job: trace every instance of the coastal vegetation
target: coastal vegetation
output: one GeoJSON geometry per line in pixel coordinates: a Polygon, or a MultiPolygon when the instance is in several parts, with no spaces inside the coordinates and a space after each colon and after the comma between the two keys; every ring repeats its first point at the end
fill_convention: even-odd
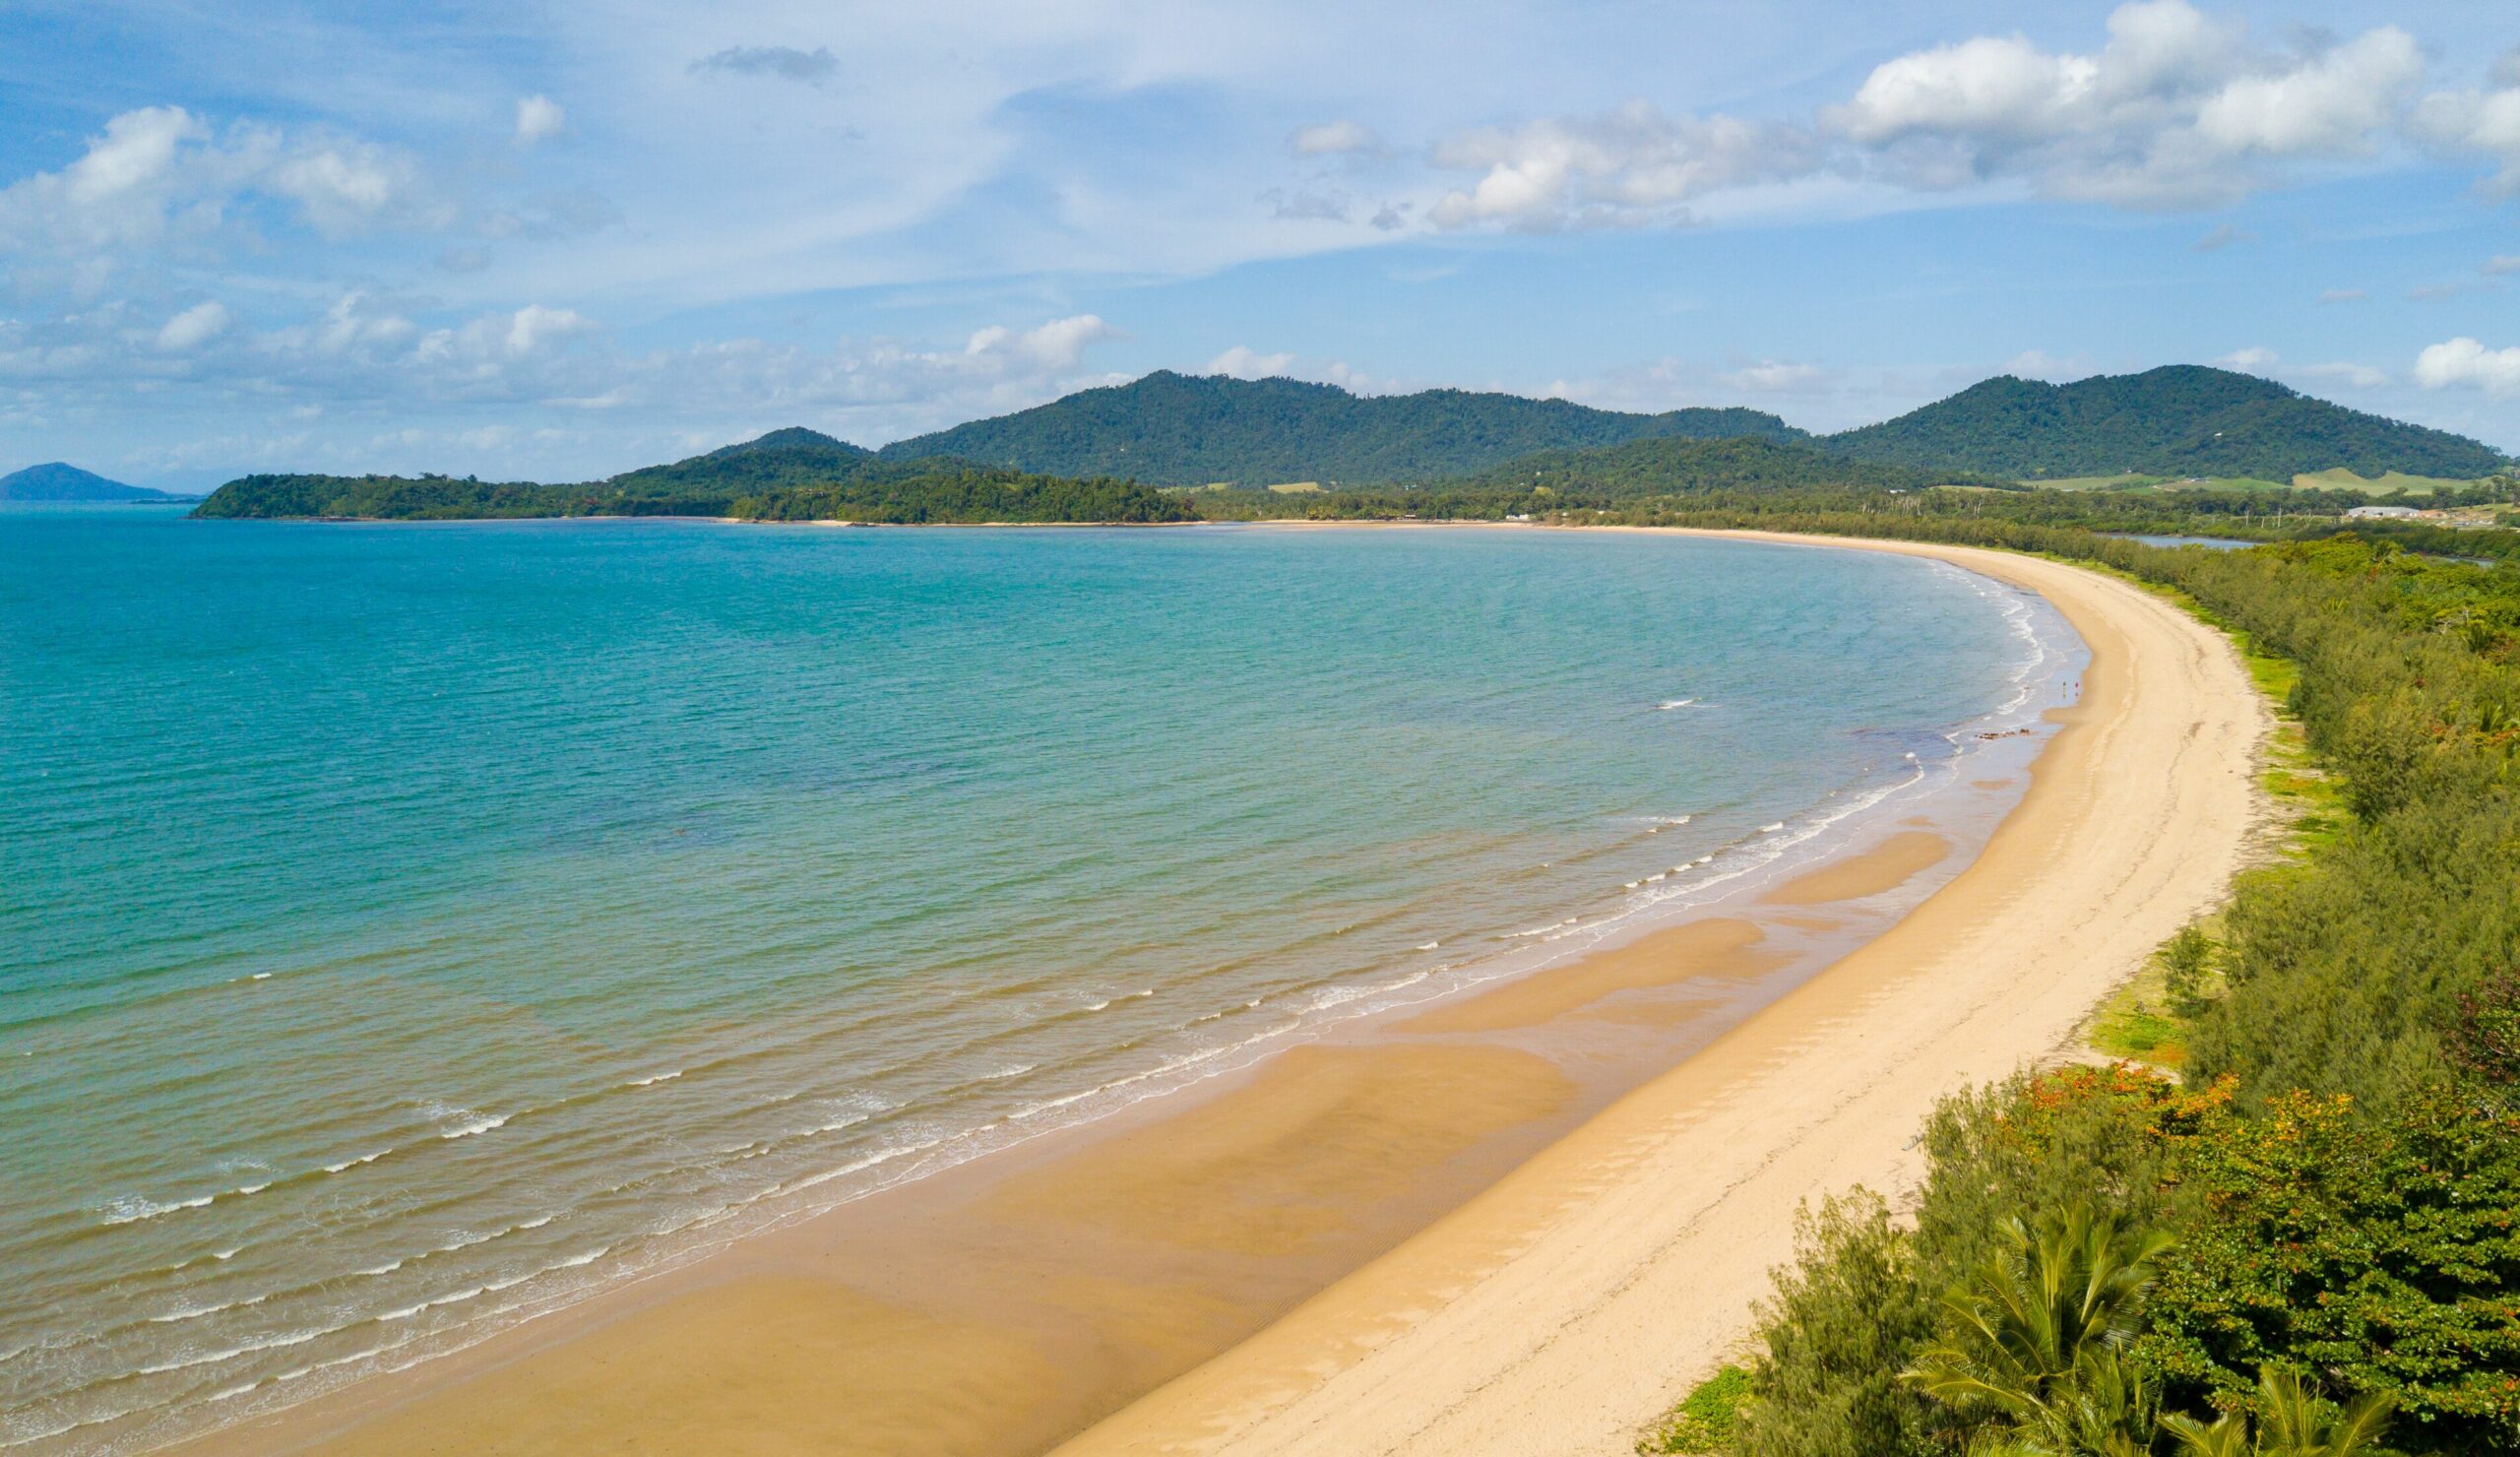
{"type": "Polygon", "coordinates": [[[1163,523],[1197,519],[1182,501],[1131,481],[1039,476],[943,458],[893,462],[812,431],[792,428],[669,465],[641,469],[595,483],[557,485],[423,476],[252,475],[224,484],[194,512],[206,518],[422,520],[624,516],[689,516],[786,522],[827,520],[894,524],[968,523],[1163,523]]]}
{"type": "Polygon", "coordinates": [[[1770,1304],[1728,1436],[1696,1449],[1750,1454],[2276,1452],[2493,1453],[2520,1438],[2520,889],[2509,868],[2520,830],[2520,573],[2429,558],[2358,534],[2231,552],[2158,549],[2069,527],[1949,515],[1657,512],[1652,520],[1942,539],[2026,549],[2093,563],[2168,590],[2298,668],[2287,695],[2307,748],[2333,778],[2339,822],[2241,881],[2222,915],[2163,948],[2159,1015],[2186,1045],[2181,1077],[2131,1063],[2031,1074],[1946,1102],[1922,1134],[1930,1172],[1912,1211],[1857,1189],[1807,1214],[1770,1304]]]}

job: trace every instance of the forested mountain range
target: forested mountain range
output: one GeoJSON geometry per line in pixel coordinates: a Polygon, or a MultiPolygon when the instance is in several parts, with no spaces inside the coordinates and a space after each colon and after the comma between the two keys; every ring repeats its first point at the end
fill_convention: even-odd
{"type": "Polygon", "coordinates": [[[2177,476],[2252,477],[2277,481],[2342,467],[2372,477],[2391,473],[2472,479],[2505,467],[2501,453],[2473,439],[2338,407],[2254,376],[2205,366],[2175,365],[2123,376],[2098,376],[2061,386],[2001,375],[1899,417],[1826,437],[1824,447],[1847,456],[1928,469],[1960,469],[2024,479],[2138,474],[2177,476]]]}
{"type": "MultiPolygon", "coordinates": [[[[2121,474],[2289,478],[2331,469],[2470,478],[2507,468],[2504,456],[2474,440],[2344,409],[2251,376],[2191,365],[2058,386],[2000,376],[1891,421],[1817,438],[1748,410],[1684,410],[1650,415],[1595,410],[1561,401],[1442,390],[1398,397],[1358,397],[1330,385],[1158,374],[872,451],[794,426],[680,461],[581,484],[492,483],[436,476],[253,475],[227,484],[201,507],[198,515],[413,518],[657,514],[888,521],[1161,521],[1188,519],[1191,510],[1155,487],[1314,481],[1350,492],[1358,508],[1418,486],[1447,497],[1528,495],[1537,487],[1593,500],[1675,493],[1799,489],[1896,490],[2121,474]]],[[[1206,515],[1249,515],[1206,494],[1206,515]]]]}
{"type": "Polygon", "coordinates": [[[1684,409],[1652,415],[1599,410],[1563,401],[1445,389],[1399,396],[1357,396],[1336,386],[1277,378],[1254,381],[1158,371],[1126,385],[1086,390],[1040,407],[898,442],[880,453],[892,460],[943,455],[1021,470],[1072,475],[1111,475],[1161,485],[1235,484],[1249,487],[1305,480],[1346,487],[1429,480],[1472,475],[1534,452],[1606,446],[1649,437],[1803,439],[1806,435],[1771,413],[1742,409],[1684,409]]]}

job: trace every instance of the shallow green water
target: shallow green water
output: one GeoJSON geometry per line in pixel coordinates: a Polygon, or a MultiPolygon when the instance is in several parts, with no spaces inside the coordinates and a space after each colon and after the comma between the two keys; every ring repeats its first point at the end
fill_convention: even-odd
{"type": "Polygon", "coordinates": [[[1668,909],[1822,843],[1825,826],[1952,764],[1957,742],[2061,670],[2061,629],[2017,594],[1920,560],[1726,542],[1474,531],[850,531],[638,522],[369,527],[187,522],[158,508],[0,511],[0,1441],[114,1445],[410,1361],[689,1249],[1227,1067],[1324,1023],[1498,971],[1521,949],[1668,909]]]}

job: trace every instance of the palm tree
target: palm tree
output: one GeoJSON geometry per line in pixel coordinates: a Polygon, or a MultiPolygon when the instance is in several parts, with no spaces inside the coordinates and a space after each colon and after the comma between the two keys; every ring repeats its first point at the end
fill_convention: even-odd
{"type": "Polygon", "coordinates": [[[2296,1372],[2263,1368],[2259,1377],[2259,1416],[2253,1432],[2245,1415],[2229,1412],[2210,1425],[2180,1414],[2163,1419],[2162,1427],[2179,1442],[2184,1457],[2367,1457],[2377,1451],[2394,1399],[2385,1393],[2364,1396],[2341,1411],[2296,1372]]]}
{"type": "Polygon", "coordinates": [[[2079,1203],[2043,1218],[2035,1231],[2016,1218],[2005,1223],[2008,1247],[1944,1297],[1938,1341],[1904,1375],[1930,1395],[1993,1425],[1984,1451],[2132,1456],[2149,1450],[2159,1407],[2158,1395],[2140,1371],[2121,1358],[2138,1325],[2155,1259],[2173,1242],[2161,1232],[2136,1229],[2079,1203]]]}

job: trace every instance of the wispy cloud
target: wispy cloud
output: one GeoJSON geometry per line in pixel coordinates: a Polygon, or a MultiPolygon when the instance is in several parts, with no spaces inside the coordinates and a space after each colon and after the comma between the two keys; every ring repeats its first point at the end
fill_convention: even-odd
{"type": "Polygon", "coordinates": [[[839,60],[828,48],[819,46],[810,51],[784,45],[729,46],[691,63],[694,73],[715,72],[774,78],[819,89],[839,73],[839,60]]]}

